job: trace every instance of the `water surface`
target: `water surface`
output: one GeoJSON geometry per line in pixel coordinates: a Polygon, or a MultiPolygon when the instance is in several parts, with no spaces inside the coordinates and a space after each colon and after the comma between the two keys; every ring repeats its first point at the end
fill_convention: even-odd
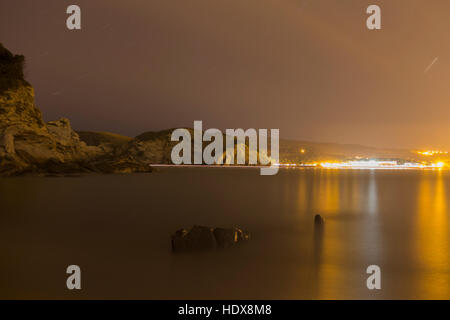
{"type": "Polygon", "coordinates": [[[450,174],[445,171],[399,171],[283,169],[275,176],[259,176],[259,169],[229,168],[166,168],[157,173],[124,175],[92,175],[70,178],[21,177],[0,179],[0,298],[62,298],[217,299],[377,299],[384,298],[407,299],[413,298],[434,299],[450,298],[450,233],[448,203],[450,195],[450,174]],[[241,247],[219,252],[173,255],[170,250],[170,234],[181,227],[188,227],[195,224],[226,227],[240,226],[252,232],[253,239],[241,247]],[[82,272],[82,291],[66,290],[66,267],[72,264],[80,265],[82,272]],[[366,268],[373,264],[380,266],[382,273],[382,290],[369,291],[366,286],[366,268]],[[325,225],[322,230],[314,228],[313,217],[317,212],[325,218],[325,225]]]}

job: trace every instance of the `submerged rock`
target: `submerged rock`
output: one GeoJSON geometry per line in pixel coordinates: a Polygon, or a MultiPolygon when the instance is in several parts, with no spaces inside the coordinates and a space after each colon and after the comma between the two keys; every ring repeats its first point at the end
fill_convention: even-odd
{"type": "Polygon", "coordinates": [[[239,228],[226,229],[224,228],[212,228],[201,226],[195,226],[189,231],[183,229],[177,230],[172,236],[172,251],[175,252],[194,251],[209,250],[217,248],[227,248],[235,245],[239,243],[250,239],[250,234],[239,228]]]}

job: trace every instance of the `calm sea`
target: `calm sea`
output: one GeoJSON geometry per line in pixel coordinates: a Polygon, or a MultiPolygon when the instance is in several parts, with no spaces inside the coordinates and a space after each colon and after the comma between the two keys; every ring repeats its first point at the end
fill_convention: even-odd
{"type": "Polygon", "coordinates": [[[217,299],[379,299],[384,298],[407,299],[413,298],[434,299],[450,298],[450,173],[446,171],[385,171],[355,170],[283,169],[275,176],[259,176],[259,169],[229,168],[165,168],[156,173],[123,175],[92,175],[62,178],[26,177],[0,179],[0,298],[88,298],[217,299]],[[252,241],[241,246],[223,251],[173,255],[170,250],[170,235],[179,228],[195,225],[227,227],[238,226],[252,232],[252,241]],[[66,290],[66,267],[73,264],[79,265],[82,272],[82,291],[66,290]],[[368,265],[378,265],[381,269],[381,290],[368,290],[366,285],[368,265]],[[315,229],[313,222],[314,214],[321,214],[325,220],[323,230],[315,229]]]}

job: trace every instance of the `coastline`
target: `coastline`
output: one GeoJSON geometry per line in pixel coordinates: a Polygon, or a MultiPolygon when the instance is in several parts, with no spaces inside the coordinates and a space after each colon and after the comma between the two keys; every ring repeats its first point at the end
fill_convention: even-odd
{"type": "MultiPolygon", "coordinates": [[[[325,167],[314,165],[291,165],[279,165],[279,169],[312,169],[335,170],[383,170],[390,171],[394,170],[425,171],[436,171],[449,170],[446,168],[418,167],[330,167],[325,167]]],[[[227,168],[254,169],[258,169],[263,168],[268,166],[254,165],[207,165],[191,164],[193,165],[185,164],[180,165],[172,164],[150,164],[149,166],[153,168],[166,168],[164,167],[173,168],[227,168]]]]}

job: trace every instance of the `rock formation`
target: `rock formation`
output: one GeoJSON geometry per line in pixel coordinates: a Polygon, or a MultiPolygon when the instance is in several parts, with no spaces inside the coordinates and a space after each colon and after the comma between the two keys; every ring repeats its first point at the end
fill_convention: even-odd
{"type": "Polygon", "coordinates": [[[233,246],[243,241],[246,241],[250,239],[250,234],[246,232],[239,228],[228,229],[220,228],[215,228],[213,231],[214,236],[218,247],[223,248],[225,248],[233,246]]]}
{"type": "MultiPolygon", "coordinates": [[[[73,130],[68,119],[63,118],[56,121],[44,122],[40,110],[36,107],[33,88],[23,77],[24,56],[14,55],[0,44],[0,176],[29,173],[58,174],[92,172],[109,173],[152,172],[151,164],[171,164],[171,150],[178,142],[171,141],[171,136],[173,129],[156,132],[146,132],[134,138],[127,137],[111,133],[99,132],[82,132],[78,133],[73,130]]],[[[248,153],[248,145],[239,146],[244,153],[248,153]]],[[[193,129],[188,129],[193,137],[193,129]]],[[[233,152],[237,153],[238,147],[233,152]]]]}
{"type": "Polygon", "coordinates": [[[23,79],[23,57],[14,55],[0,44],[0,175],[14,175],[26,173],[59,173],[90,172],[131,172],[140,171],[148,172],[152,170],[148,165],[135,161],[132,157],[122,154],[117,157],[113,152],[114,148],[109,149],[98,146],[88,146],[85,142],[81,141],[78,135],[71,127],[69,120],[64,118],[44,123],[41,112],[35,105],[34,91],[30,84],[23,79]]]}
{"type": "Polygon", "coordinates": [[[34,89],[30,86],[25,84],[18,87],[5,90],[0,96],[0,174],[4,175],[40,171],[51,171],[60,164],[64,171],[82,171],[83,163],[87,158],[91,158],[98,154],[97,148],[88,147],[85,143],[80,141],[77,134],[71,128],[70,123],[66,118],[44,124],[40,110],[34,105],[34,89]]]}
{"type": "Polygon", "coordinates": [[[316,214],[314,217],[314,224],[317,226],[322,226],[324,223],[324,219],[320,216],[322,215],[316,214]]]}
{"type": "Polygon", "coordinates": [[[209,250],[217,248],[226,248],[234,246],[250,239],[250,234],[239,228],[226,229],[222,228],[215,228],[215,229],[203,226],[193,226],[190,231],[183,229],[178,230],[173,234],[171,239],[173,252],[183,252],[196,251],[209,250]]]}

